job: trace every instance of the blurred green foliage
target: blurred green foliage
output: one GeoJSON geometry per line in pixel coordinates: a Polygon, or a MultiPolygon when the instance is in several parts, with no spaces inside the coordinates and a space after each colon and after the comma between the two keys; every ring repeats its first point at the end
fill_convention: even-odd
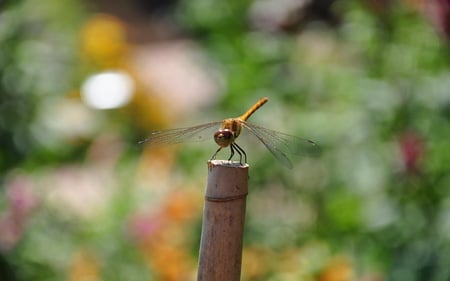
{"type": "MultiPolygon", "coordinates": [[[[377,6],[371,1],[334,1],[329,10],[338,18],[307,20],[310,10],[299,7],[287,23],[271,22],[270,9],[260,6],[271,1],[227,1],[192,0],[177,2],[169,16],[184,35],[197,44],[220,74],[225,90],[217,105],[207,110],[207,115],[229,117],[238,115],[261,96],[268,96],[271,101],[251,117],[251,121],[275,129],[315,140],[324,152],[317,158],[292,158],[296,167],[289,171],[280,166],[263,147],[253,149],[253,140],[243,140],[251,165],[243,272],[243,280],[450,280],[450,274],[450,183],[448,143],[450,136],[450,57],[445,35],[438,32],[419,9],[406,1],[377,6]]],[[[96,124],[88,130],[57,130],[51,126],[56,110],[74,109],[74,92],[91,67],[80,56],[79,32],[90,13],[83,2],[48,0],[42,2],[24,0],[2,4],[0,15],[0,203],[0,275],[8,280],[194,280],[201,220],[201,194],[206,172],[204,163],[215,147],[190,145],[153,154],[131,142],[129,137],[149,133],[132,122],[158,113],[159,108],[153,107],[146,117],[133,107],[104,113],[84,108],[78,116],[86,126],[96,124]],[[161,166],[146,165],[148,159],[156,161],[161,166]]]]}

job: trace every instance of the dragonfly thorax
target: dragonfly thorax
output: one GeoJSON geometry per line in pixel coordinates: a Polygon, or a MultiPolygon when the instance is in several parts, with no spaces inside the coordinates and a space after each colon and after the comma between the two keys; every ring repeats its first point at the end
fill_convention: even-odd
{"type": "Polygon", "coordinates": [[[222,130],[226,129],[232,132],[235,138],[236,138],[240,135],[242,126],[241,123],[243,121],[237,118],[227,118],[229,119],[225,119],[222,121],[221,128],[222,130]]]}

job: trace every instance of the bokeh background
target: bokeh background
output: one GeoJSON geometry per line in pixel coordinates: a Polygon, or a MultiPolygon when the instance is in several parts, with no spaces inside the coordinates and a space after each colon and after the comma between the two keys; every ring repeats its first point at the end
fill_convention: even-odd
{"type": "Polygon", "coordinates": [[[0,6],[0,277],[1,281],[44,280],[48,281],[145,280],[182,281],[196,279],[204,190],[207,173],[206,161],[217,148],[213,141],[156,148],[137,144],[153,130],[195,125],[240,115],[262,95],[271,99],[249,121],[318,142],[322,152],[318,157],[292,157],[294,170],[284,169],[258,141],[242,136],[241,146],[245,148],[251,165],[242,280],[288,281],[293,280],[347,281],[417,280],[450,281],[450,54],[450,2],[446,0],[245,0],[237,1],[181,0],[86,1],[76,0],[2,0],[0,6]]]}

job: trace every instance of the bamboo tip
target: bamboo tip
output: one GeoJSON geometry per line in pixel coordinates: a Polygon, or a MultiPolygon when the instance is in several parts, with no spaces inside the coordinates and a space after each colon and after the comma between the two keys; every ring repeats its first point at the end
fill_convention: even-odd
{"type": "Polygon", "coordinates": [[[244,169],[249,167],[249,165],[245,163],[246,164],[243,164],[237,161],[221,160],[208,160],[207,164],[208,166],[208,168],[219,167],[236,168],[240,168],[244,169]]]}

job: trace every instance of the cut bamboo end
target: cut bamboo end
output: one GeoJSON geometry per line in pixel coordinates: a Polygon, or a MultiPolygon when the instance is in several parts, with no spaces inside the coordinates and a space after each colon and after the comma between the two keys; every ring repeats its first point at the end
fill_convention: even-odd
{"type": "Polygon", "coordinates": [[[208,168],[210,168],[218,166],[228,167],[237,168],[248,169],[249,165],[245,163],[246,164],[243,164],[237,161],[223,160],[208,160],[207,165],[208,163],[208,168]]]}

